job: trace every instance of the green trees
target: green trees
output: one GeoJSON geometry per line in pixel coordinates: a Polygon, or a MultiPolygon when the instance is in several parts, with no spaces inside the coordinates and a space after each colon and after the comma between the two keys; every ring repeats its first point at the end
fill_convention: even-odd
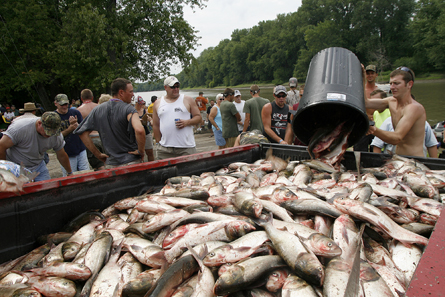
{"type": "Polygon", "coordinates": [[[322,49],[335,46],[346,48],[354,52],[364,64],[371,63],[376,64],[379,70],[390,70],[402,63],[418,71],[443,71],[445,62],[445,2],[441,0],[304,0],[296,12],[280,15],[273,21],[260,22],[257,26],[247,29],[234,31],[231,38],[210,49],[204,55],[218,57],[213,59],[205,59],[197,58],[197,63],[185,69],[180,75],[195,77],[184,86],[210,86],[207,81],[199,79],[194,73],[198,70],[211,72],[213,85],[232,85],[241,83],[266,82],[283,83],[293,76],[304,79],[312,57],[322,49]]]}
{"type": "Polygon", "coordinates": [[[183,18],[183,5],[202,8],[204,0],[65,0],[4,0],[0,8],[1,21],[0,26],[0,34],[2,38],[0,45],[0,66],[3,70],[0,74],[0,92],[10,101],[19,94],[24,97],[23,101],[41,101],[46,108],[53,108],[52,99],[59,92],[67,93],[72,98],[78,98],[81,89],[90,88],[98,95],[107,89],[114,78],[124,77],[136,80],[155,80],[161,75],[165,75],[173,64],[189,65],[193,57],[189,52],[197,43],[198,38],[195,31],[183,18]]]}

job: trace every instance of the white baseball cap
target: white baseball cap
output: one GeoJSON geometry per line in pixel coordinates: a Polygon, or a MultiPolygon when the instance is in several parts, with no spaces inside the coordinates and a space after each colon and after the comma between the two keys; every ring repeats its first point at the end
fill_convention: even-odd
{"type": "Polygon", "coordinates": [[[239,90],[235,90],[234,94],[235,98],[237,96],[241,96],[241,94],[239,90]]]}
{"type": "Polygon", "coordinates": [[[171,76],[167,77],[164,81],[164,86],[167,86],[165,85],[172,87],[177,83],[179,83],[179,82],[177,78],[173,76],[171,76]]]}

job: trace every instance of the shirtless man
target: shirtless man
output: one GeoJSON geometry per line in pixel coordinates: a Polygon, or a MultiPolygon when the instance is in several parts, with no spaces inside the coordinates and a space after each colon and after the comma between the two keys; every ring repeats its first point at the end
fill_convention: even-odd
{"type": "MultiPolygon", "coordinates": [[[[76,109],[83,115],[84,120],[98,104],[93,101],[94,97],[92,91],[88,89],[81,90],[81,97],[82,105],[76,109]]],[[[105,169],[105,164],[94,156],[87,148],[87,154],[88,160],[91,166],[95,171],[105,169]]],[[[97,148],[103,153],[104,153],[102,145],[99,137],[99,133],[97,131],[93,131],[90,133],[90,137],[97,148]]]]}
{"type": "Polygon", "coordinates": [[[196,153],[196,146],[193,131],[193,126],[199,124],[202,120],[200,112],[194,99],[179,93],[180,83],[177,78],[173,76],[169,76],[164,81],[164,88],[167,94],[159,99],[155,101],[153,108],[153,130],[155,139],[157,143],[157,160],[192,154],[196,153]]]}
{"type": "Polygon", "coordinates": [[[374,126],[370,126],[368,133],[375,135],[385,142],[390,144],[397,145],[396,154],[404,155],[424,157],[423,147],[425,135],[425,129],[426,113],[424,108],[421,104],[414,100],[410,93],[413,86],[415,77],[413,71],[406,67],[400,67],[390,73],[390,86],[393,96],[382,99],[365,99],[366,108],[381,109],[389,107],[391,114],[394,132],[386,131],[379,129],[374,126]]]}
{"type": "MultiPolygon", "coordinates": [[[[378,88],[375,83],[377,77],[376,66],[374,65],[368,65],[365,70],[366,70],[366,77],[365,92],[366,98],[371,98],[371,97],[370,93],[377,89],[379,89],[378,88]]],[[[373,113],[376,111],[373,109],[366,108],[367,113],[369,120],[373,120],[373,113]]]]}

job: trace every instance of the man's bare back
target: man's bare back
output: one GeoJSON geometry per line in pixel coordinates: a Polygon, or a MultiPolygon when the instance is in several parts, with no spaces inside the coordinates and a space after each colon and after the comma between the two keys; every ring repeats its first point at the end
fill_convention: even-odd
{"type": "Polygon", "coordinates": [[[79,107],[77,109],[82,115],[83,118],[86,118],[90,113],[98,104],[93,102],[88,102],[90,103],[84,103],[79,107]]]}

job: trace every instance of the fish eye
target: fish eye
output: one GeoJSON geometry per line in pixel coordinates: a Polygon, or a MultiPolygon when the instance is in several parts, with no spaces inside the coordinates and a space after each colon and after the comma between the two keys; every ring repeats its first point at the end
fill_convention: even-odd
{"type": "Polygon", "coordinates": [[[278,273],[274,272],[276,273],[272,273],[272,276],[277,277],[278,277],[278,273]]]}
{"type": "Polygon", "coordinates": [[[328,245],[328,247],[332,247],[332,243],[330,242],[326,245],[328,245]]]}
{"type": "Polygon", "coordinates": [[[212,251],[209,255],[210,257],[214,257],[215,255],[214,251],[213,253],[212,251]]]}

